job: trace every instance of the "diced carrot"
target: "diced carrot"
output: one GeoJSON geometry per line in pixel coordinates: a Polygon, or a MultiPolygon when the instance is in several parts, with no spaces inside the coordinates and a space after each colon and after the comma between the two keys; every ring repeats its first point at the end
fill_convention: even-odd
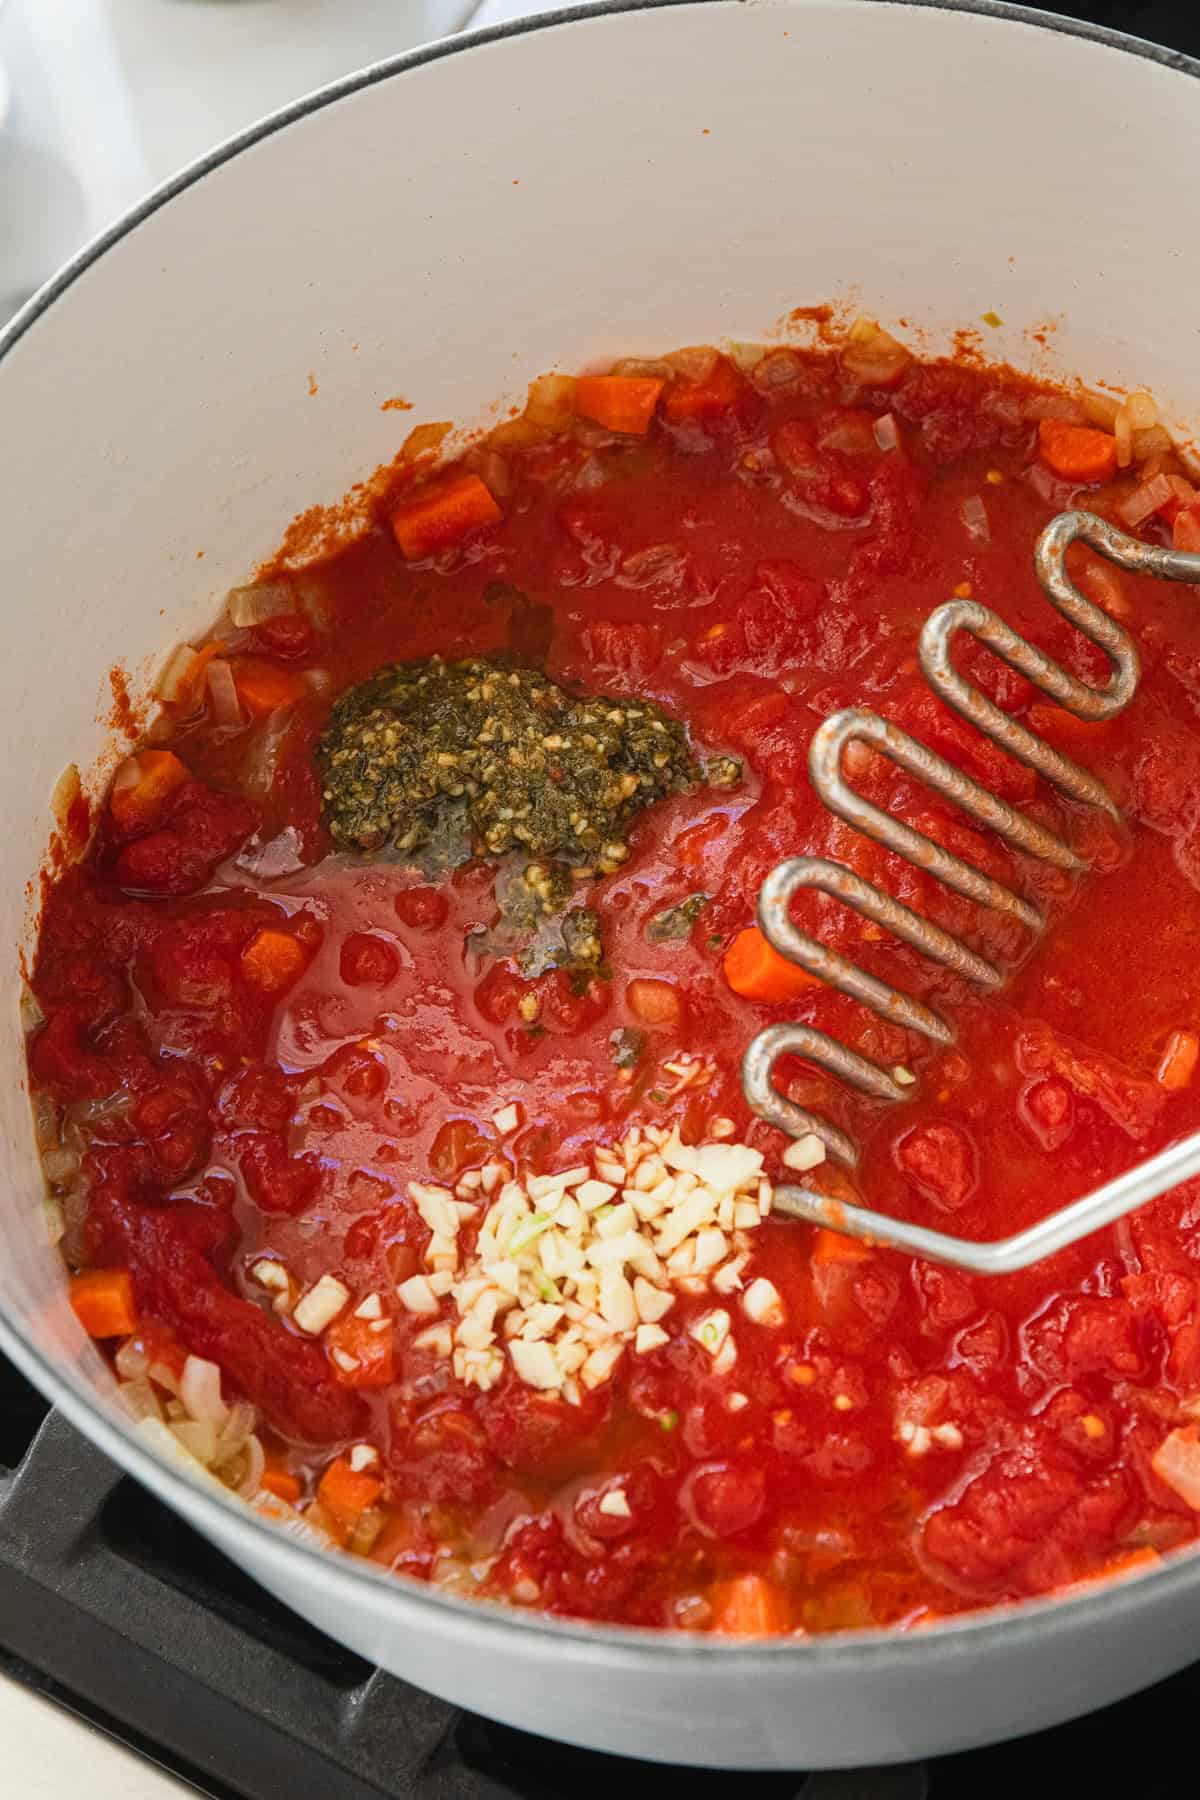
{"type": "Polygon", "coordinates": [[[307,960],[305,948],[288,932],[269,927],[261,927],[244,948],[240,958],[242,974],[249,983],[264,994],[277,994],[290,985],[300,974],[307,960]]]}
{"type": "Polygon", "coordinates": [[[638,436],[646,435],[664,384],[662,379],[646,377],[588,376],[577,379],[575,390],[576,409],[579,414],[610,430],[638,436]]]}
{"type": "Polygon", "coordinates": [[[156,823],[169,796],[190,779],[189,772],[180,759],[169,751],[148,750],[126,758],[115,773],[109,801],[110,811],[115,823],[123,833],[129,834],[148,829],[156,823]]]}
{"type": "Polygon", "coordinates": [[[855,1264],[867,1259],[871,1253],[869,1247],[859,1240],[840,1232],[825,1228],[818,1228],[811,1255],[811,1263],[817,1267],[826,1267],[837,1264],[855,1264]]]}
{"type": "Polygon", "coordinates": [[[1200,551],[1200,509],[1188,507],[1178,513],[1173,524],[1172,541],[1175,549],[1191,552],[1200,551]]]}
{"type": "Polygon", "coordinates": [[[712,1615],[710,1630],[717,1634],[751,1637],[774,1635],[788,1631],[790,1625],[790,1608],[786,1594],[776,1585],[757,1574],[745,1574],[715,1583],[711,1593],[712,1615]]]}
{"type": "Polygon", "coordinates": [[[681,1011],[680,999],[673,985],[661,980],[640,978],[629,982],[626,992],[627,1001],[633,1014],[644,1024],[653,1025],[672,1024],[678,1021],[681,1011]]]}
{"type": "Polygon", "coordinates": [[[1035,734],[1046,738],[1052,746],[1063,747],[1070,753],[1085,753],[1088,746],[1100,746],[1112,732],[1114,720],[1085,720],[1056,705],[1039,702],[1029,708],[1027,719],[1029,727],[1035,734]]]}
{"type": "Polygon", "coordinates": [[[100,1338],[131,1335],[136,1329],[138,1323],[130,1272],[126,1269],[109,1268],[87,1271],[76,1275],[71,1279],[69,1292],[71,1304],[80,1323],[91,1337],[100,1338]]]}
{"type": "Polygon", "coordinates": [[[328,1519],[347,1537],[351,1534],[362,1514],[374,1505],[382,1493],[382,1480],[365,1472],[352,1469],[347,1459],[339,1458],[330,1464],[323,1473],[318,1488],[318,1498],[328,1519]]]}
{"type": "Polygon", "coordinates": [[[723,962],[725,977],[733,991],[746,998],[758,1001],[773,1002],[792,1000],[819,984],[816,977],[784,957],[771,946],[759,928],[754,925],[741,931],[726,951],[723,962]]]}
{"type": "Polygon", "coordinates": [[[673,423],[689,421],[700,423],[729,411],[737,402],[743,391],[743,383],[735,368],[728,358],[718,355],[714,359],[708,373],[698,380],[680,374],[673,380],[663,397],[662,408],[664,416],[673,423]]]}
{"type": "Polygon", "coordinates": [[[391,1318],[366,1319],[348,1313],[326,1330],[323,1340],[334,1377],[341,1385],[356,1389],[368,1389],[387,1386],[393,1378],[393,1331],[391,1318]]]}
{"type": "Polygon", "coordinates": [[[1063,479],[1086,483],[1099,483],[1113,479],[1117,468],[1117,445],[1114,435],[1094,428],[1072,424],[1064,420],[1050,418],[1039,421],[1039,454],[1043,463],[1063,479]]]}
{"type": "Polygon", "coordinates": [[[299,674],[265,658],[241,657],[231,664],[239,701],[251,715],[262,716],[295,703],[308,691],[305,682],[299,674]]]}
{"type": "Polygon", "coordinates": [[[298,1478],[282,1468],[267,1466],[260,1479],[260,1487],[292,1506],[299,1500],[302,1490],[298,1478]]]}
{"type": "Polygon", "coordinates": [[[391,515],[391,526],[396,540],[406,560],[416,560],[456,544],[472,531],[499,521],[503,513],[485,483],[475,474],[457,473],[433,482],[399,505],[391,515]]]}
{"type": "Polygon", "coordinates": [[[1193,1031],[1181,1029],[1172,1032],[1168,1039],[1155,1077],[1160,1085],[1169,1090],[1178,1090],[1186,1087],[1191,1083],[1200,1053],[1200,1039],[1193,1031]]]}

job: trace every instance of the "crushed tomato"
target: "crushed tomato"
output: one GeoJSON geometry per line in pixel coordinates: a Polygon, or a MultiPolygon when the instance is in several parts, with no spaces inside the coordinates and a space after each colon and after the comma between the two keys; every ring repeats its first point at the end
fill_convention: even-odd
{"type": "Polygon", "coordinates": [[[535,1173],[566,1166],[639,1125],[676,1125],[695,1143],[717,1119],[782,1179],[785,1139],[749,1116],[738,1081],[741,1051],[762,1024],[799,1017],[918,1079],[899,1108],[834,1093],[799,1062],[783,1076],[792,1099],[830,1112],[865,1145],[855,1180],[823,1164],[805,1177],[838,1197],[983,1238],[1013,1232],[1200,1124],[1195,1048],[1200,1024],[1200,616],[1190,591],[1103,569],[1105,600],[1137,636],[1144,676],[1132,706],[1104,729],[1077,726],[976,645],[961,646],[962,665],[991,696],[1095,768],[1123,801],[1127,829],[1066,803],[934,701],[916,671],[915,637],[934,603],[969,592],[1087,680],[1104,679],[1104,659],[1048,609],[1031,572],[1036,534],[1086,479],[1085,502],[1115,517],[1141,476],[1115,470],[1102,434],[1044,419],[1010,373],[913,361],[887,338],[887,365],[777,349],[750,373],[723,357],[639,388],[648,430],[605,430],[606,413],[500,438],[464,469],[399,502],[357,544],[303,575],[303,609],[251,631],[232,662],[247,719],[220,729],[191,694],[123,777],[86,858],[49,887],[32,984],[46,1021],[30,1041],[31,1076],[83,1153],[64,1249],[75,1270],[118,1271],[127,1303],[98,1325],[133,1324],[213,1361],[266,1422],[267,1487],[289,1504],[313,1493],[337,1537],[406,1572],[582,1617],[747,1633],[909,1623],[1066,1586],[1193,1540],[1198,1504],[1165,1442],[1193,1457],[1200,1378],[1200,1182],[1030,1271],[988,1282],[771,1218],[757,1232],[748,1276],[768,1276],[779,1298],[757,1323],[729,1299],[737,1361],[721,1370],[690,1329],[712,1298],[681,1293],[656,1342],[573,1407],[506,1374],[489,1392],[461,1386],[395,1293],[421,1271],[430,1235],[406,1192],[409,1181],[458,1180],[494,1161],[535,1173]],[[390,661],[513,650],[561,682],[652,700],[687,720],[698,754],[730,761],[738,777],[662,801],[637,824],[627,864],[583,889],[605,941],[598,971],[528,973],[471,934],[495,924],[494,867],[478,860],[441,873],[327,856],[311,755],[335,694],[390,661]],[[1027,864],[869,752],[853,773],[862,791],[1038,902],[1050,921],[1039,943],[890,858],[824,813],[806,780],[806,751],[821,718],[859,701],[877,708],[1080,847],[1093,871],[1079,880],[1027,864]],[[924,967],[859,918],[812,898],[797,918],[856,961],[934,1003],[958,1028],[953,1048],[936,1048],[811,981],[729,980],[768,870],[800,852],[842,859],[1012,972],[995,999],[924,967]],[[252,1274],[263,1257],[285,1266],[295,1294],[331,1274],[369,1307],[305,1337],[252,1274]],[[962,502],[984,492],[991,535],[968,533],[962,502]],[[368,1473],[345,1456],[359,1442],[379,1449],[368,1473]],[[687,902],[680,931],[647,928],[687,902]],[[704,1078],[677,1076],[690,1053],[704,1078]]]}

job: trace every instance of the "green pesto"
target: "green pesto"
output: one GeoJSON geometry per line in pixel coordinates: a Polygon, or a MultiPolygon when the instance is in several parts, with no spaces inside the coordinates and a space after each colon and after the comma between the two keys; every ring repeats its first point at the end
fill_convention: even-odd
{"type": "Polygon", "coordinates": [[[324,821],[337,845],[350,850],[415,852],[435,835],[447,812],[465,815],[476,854],[496,856],[515,851],[605,873],[617,868],[628,857],[627,828],[645,807],[699,779],[683,725],[650,702],[591,694],[571,695],[533,668],[505,668],[482,658],[448,664],[436,658],[386,667],[339,698],[317,749],[324,821]]]}

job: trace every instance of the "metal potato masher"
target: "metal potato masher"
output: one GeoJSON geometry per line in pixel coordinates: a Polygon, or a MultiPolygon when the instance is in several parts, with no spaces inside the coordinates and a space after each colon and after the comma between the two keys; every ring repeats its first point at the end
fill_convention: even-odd
{"type": "MultiPolygon", "coordinates": [[[[1067,574],[1065,560],[1070,544],[1081,540],[1121,569],[1173,580],[1200,583],[1200,554],[1146,545],[1093,514],[1072,510],[1054,518],[1038,538],[1034,560],[1040,586],[1058,612],[1107,654],[1113,673],[1102,688],[1082,682],[1011,629],[994,611],[972,600],[953,599],[932,611],[918,640],[921,672],[935,694],[992,741],[1073,798],[1120,817],[1104,783],[1017,722],[953,667],[951,653],[957,633],[969,634],[1061,707],[1084,721],[1106,721],[1121,712],[1135,694],[1140,665],[1134,641],[1117,622],[1080,592],[1067,574]]],[[[842,773],[843,751],[853,743],[868,745],[1021,850],[1066,871],[1080,872],[1088,866],[1063,840],[1017,810],[903,730],[869,710],[851,707],[826,718],[814,737],[808,761],[812,783],[823,804],[846,823],[962,896],[1013,916],[1035,933],[1045,924],[1040,912],[1024,898],[861,796],[842,773]]],[[[869,973],[799,929],[788,916],[791,900],[802,889],[815,888],[986,991],[1003,985],[1003,972],[951,935],[840,863],[806,855],[780,863],[763,882],[758,903],[758,925],[775,950],[880,1016],[946,1045],[955,1034],[941,1014],[869,973]]],[[[775,1188],[777,1212],[977,1273],[1002,1274],[1026,1267],[1124,1216],[1200,1170],[1200,1133],[1194,1133],[1012,1237],[980,1243],[912,1224],[790,1184],[775,1188]]],[[[795,1137],[815,1133],[832,1159],[853,1169],[858,1146],[834,1124],[787,1099],[772,1083],[773,1065],[784,1055],[797,1055],[880,1101],[899,1101],[913,1093],[885,1069],[827,1034],[800,1022],[770,1026],[755,1037],[743,1057],[742,1080],[747,1102],[758,1115],[795,1137]]]]}

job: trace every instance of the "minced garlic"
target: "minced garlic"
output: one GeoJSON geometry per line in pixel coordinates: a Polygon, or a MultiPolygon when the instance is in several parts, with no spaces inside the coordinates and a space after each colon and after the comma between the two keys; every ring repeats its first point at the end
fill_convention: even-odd
{"type": "MultiPolygon", "coordinates": [[[[413,1345],[451,1361],[457,1379],[487,1392],[510,1366],[527,1385],[579,1404],[581,1389],[599,1387],[611,1377],[627,1349],[642,1356],[670,1341],[662,1323],[681,1293],[740,1292],[753,1231],[770,1211],[772,1194],[759,1151],[726,1141],[686,1146],[675,1131],[636,1128],[616,1146],[597,1146],[587,1162],[553,1174],[514,1176],[507,1165],[487,1165],[478,1180],[450,1189],[426,1183],[411,1183],[408,1193],[432,1235],[425,1254],[426,1274],[409,1277],[396,1292],[408,1312],[439,1321],[420,1333],[413,1345]],[[460,1228],[480,1221],[471,1253],[460,1252],[460,1228]],[[443,1295],[452,1309],[442,1316],[443,1295]]],[[[711,1354],[717,1374],[732,1368],[737,1354],[729,1313],[719,1307],[693,1324],[690,1335],[711,1354]]],[[[782,1305],[769,1281],[752,1285],[749,1316],[762,1324],[783,1323],[782,1305]]]]}

